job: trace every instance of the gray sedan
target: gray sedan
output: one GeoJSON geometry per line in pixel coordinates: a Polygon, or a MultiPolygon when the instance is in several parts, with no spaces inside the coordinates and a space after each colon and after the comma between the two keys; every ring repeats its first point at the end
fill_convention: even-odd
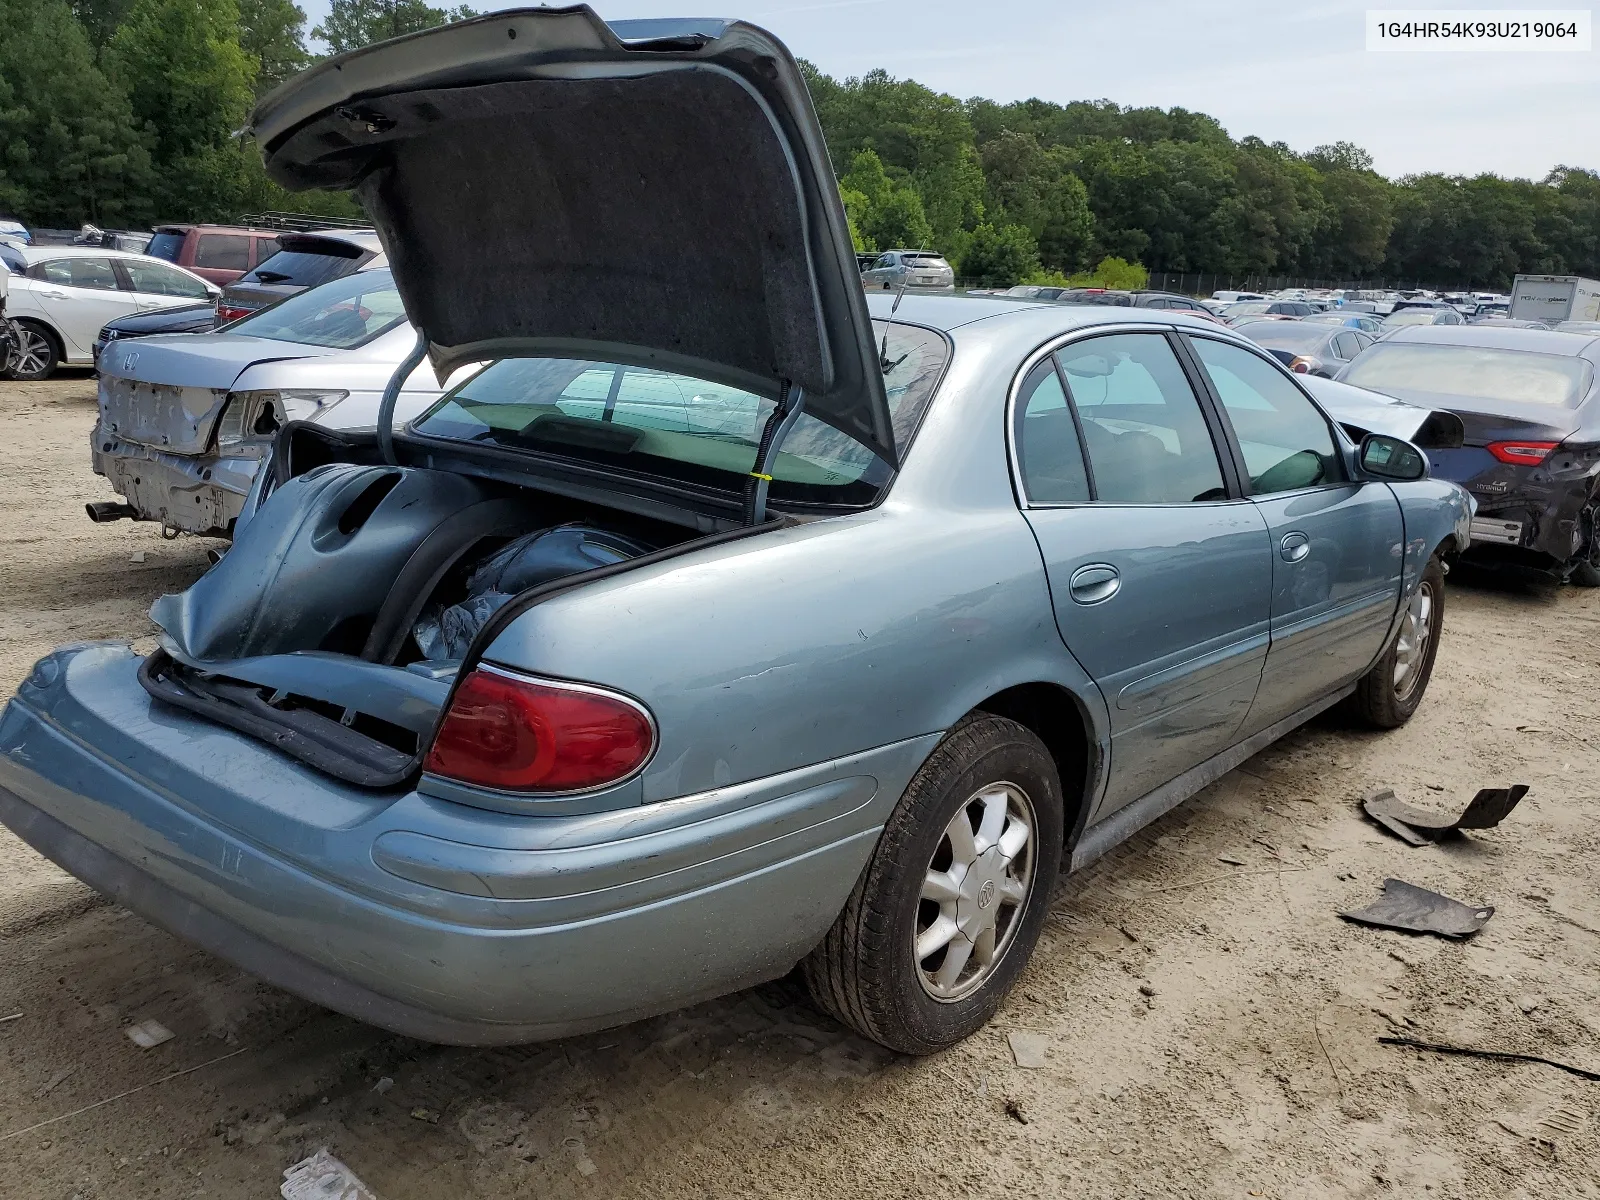
{"type": "Polygon", "coordinates": [[[1352,359],[1375,340],[1372,336],[1359,330],[1307,320],[1261,320],[1234,324],[1240,333],[1265,349],[1296,373],[1332,378],[1352,359]]]}
{"type": "Polygon", "coordinates": [[[358,433],[291,423],[276,436],[272,491],[205,577],[153,607],[161,647],[68,646],[42,659],[0,717],[0,821],[104,893],[298,994],[418,1038],[510,1043],[618,1023],[784,974],[800,963],[817,1003],[863,1034],[907,1053],[933,1052],[982,1027],[1023,971],[1048,914],[1057,874],[1086,864],[1285,733],[1339,702],[1379,729],[1403,724],[1422,702],[1443,627],[1443,557],[1463,547],[1471,504],[1407,441],[1334,423],[1283,366],[1234,332],[1177,313],[976,299],[863,296],[837,187],[797,63],[768,33],[735,21],[604,23],[579,7],[506,11],[330,59],[270,94],[250,122],[270,177],[289,187],[358,188],[390,245],[396,282],[436,372],[499,356],[406,426],[358,433]],[[683,172],[684,158],[740,168],[683,172]],[[529,237],[546,270],[526,270],[529,237]]]}

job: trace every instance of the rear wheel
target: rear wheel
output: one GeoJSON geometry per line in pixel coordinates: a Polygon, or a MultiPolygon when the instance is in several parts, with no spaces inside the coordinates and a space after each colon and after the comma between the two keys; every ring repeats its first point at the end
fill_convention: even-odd
{"type": "Polygon", "coordinates": [[[1600,587],[1600,514],[1596,505],[1592,504],[1583,511],[1581,518],[1584,537],[1583,549],[1576,564],[1567,575],[1567,581],[1575,586],[1586,588],[1600,587]]]}
{"type": "Polygon", "coordinates": [[[1444,608],[1444,567],[1437,555],[1429,561],[1418,588],[1408,602],[1395,637],[1373,668],[1361,679],[1351,700],[1356,712],[1369,723],[1379,728],[1395,728],[1408,721],[1419,705],[1429,682],[1443,626],[1444,608]]]}
{"type": "Polygon", "coordinates": [[[60,355],[52,335],[42,326],[28,320],[19,320],[15,323],[18,344],[14,352],[8,374],[13,380],[30,381],[43,380],[53,374],[60,361],[60,355]]]}
{"type": "Polygon", "coordinates": [[[1063,809],[1056,767],[1044,745],[1025,727],[1003,718],[983,714],[957,727],[933,752],[893,810],[871,859],[832,929],[802,966],[810,992],[819,1005],[862,1034],[903,1053],[926,1054],[946,1048],[980,1028],[991,1017],[1027,963],[1042,927],[1063,850],[1063,809]]]}

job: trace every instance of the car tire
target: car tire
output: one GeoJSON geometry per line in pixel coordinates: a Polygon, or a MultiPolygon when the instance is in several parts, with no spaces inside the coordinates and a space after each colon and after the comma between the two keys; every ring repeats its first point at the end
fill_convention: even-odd
{"type": "Polygon", "coordinates": [[[28,382],[44,380],[54,373],[61,360],[60,350],[52,333],[42,325],[26,319],[19,319],[15,322],[22,344],[7,374],[13,380],[28,382]]]}
{"type": "Polygon", "coordinates": [[[1591,496],[1591,502],[1580,515],[1581,527],[1586,534],[1581,556],[1566,574],[1566,582],[1580,588],[1591,588],[1600,587],[1600,503],[1591,496]]]}
{"type": "Polygon", "coordinates": [[[818,1005],[861,1034],[902,1053],[922,1055],[948,1048],[985,1025],[1024,969],[1042,929],[1063,852],[1063,804],[1056,766],[1041,740],[1018,722],[980,713],[955,727],[933,751],[892,810],[870,860],[831,930],[801,966],[809,991],[818,1005]]]}
{"type": "Polygon", "coordinates": [[[1444,610],[1444,567],[1438,555],[1430,559],[1416,592],[1409,601],[1396,634],[1373,668],[1360,680],[1350,701],[1357,715],[1369,725],[1390,730],[1406,723],[1416,711],[1428,686],[1443,628],[1444,610]]]}

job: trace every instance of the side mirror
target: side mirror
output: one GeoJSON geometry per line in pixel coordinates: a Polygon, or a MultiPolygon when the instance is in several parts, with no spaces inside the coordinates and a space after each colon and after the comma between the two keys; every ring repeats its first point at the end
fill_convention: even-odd
{"type": "Polygon", "coordinates": [[[1372,434],[1364,438],[1359,448],[1359,460],[1362,471],[1370,477],[1400,481],[1412,481],[1426,478],[1429,465],[1424,455],[1412,444],[1402,439],[1380,434],[1372,434]]]}

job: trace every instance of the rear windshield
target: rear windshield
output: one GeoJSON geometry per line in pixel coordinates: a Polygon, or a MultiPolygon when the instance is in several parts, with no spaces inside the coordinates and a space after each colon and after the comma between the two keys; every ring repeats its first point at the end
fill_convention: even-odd
{"type": "Polygon", "coordinates": [[[355,271],[364,252],[353,246],[347,248],[330,246],[327,252],[289,249],[278,251],[241,278],[242,283],[286,284],[311,288],[355,271]]]}
{"type": "Polygon", "coordinates": [[[1379,391],[1419,391],[1479,399],[1534,403],[1573,408],[1587,392],[1594,369],[1582,358],[1522,351],[1466,346],[1380,343],[1363,352],[1341,377],[1341,381],[1379,391]]]}
{"type": "Polygon", "coordinates": [[[405,317],[403,306],[389,270],[362,272],[295,294],[274,305],[230,325],[226,332],[337,349],[351,349],[397,326],[405,317]]]}
{"type": "MultiPolygon", "coordinates": [[[[730,386],[649,368],[574,359],[506,359],[494,363],[449,393],[409,426],[415,433],[585,461],[740,493],[754,465],[759,439],[774,402],[730,386]]],[[[855,440],[807,414],[802,416],[783,442],[771,468],[771,497],[803,503],[854,505],[871,503],[890,476],[889,466],[855,440]]],[[[934,331],[897,322],[889,328],[886,357],[893,365],[885,380],[896,445],[903,455],[948,359],[948,343],[934,331]]],[[[883,336],[883,324],[875,322],[875,339],[883,336]]]]}
{"type": "Polygon", "coordinates": [[[915,266],[935,268],[948,266],[946,262],[939,254],[925,253],[918,253],[914,254],[907,254],[903,256],[908,262],[915,266]]]}
{"type": "Polygon", "coordinates": [[[185,233],[177,231],[159,232],[152,237],[145,251],[148,255],[177,263],[185,238],[185,233]]]}

